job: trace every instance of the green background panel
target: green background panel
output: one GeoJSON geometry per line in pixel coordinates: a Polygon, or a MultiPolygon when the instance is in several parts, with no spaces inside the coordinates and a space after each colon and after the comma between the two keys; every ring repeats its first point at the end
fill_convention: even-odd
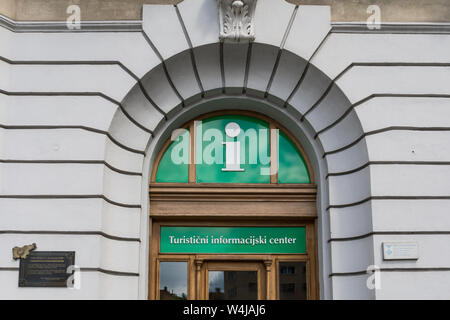
{"type": "Polygon", "coordinates": [[[279,159],[278,178],[278,182],[282,184],[297,183],[310,183],[310,179],[306,163],[301,154],[294,143],[280,130],[279,137],[279,159]]]}
{"type": "MultiPolygon", "coordinates": [[[[176,164],[172,161],[171,156],[172,151],[175,145],[181,143],[181,136],[179,141],[173,141],[170,145],[166,150],[160,161],[157,171],[156,178],[156,182],[163,183],[188,183],[189,171],[189,164],[176,164]]],[[[187,139],[189,146],[189,138],[187,134],[183,139],[187,139]]],[[[189,154],[188,157],[189,160],[189,154]]]]}
{"type": "MultiPolygon", "coordinates": [[[[270,139],[269,124],[259,119],[240,115],[224,115],[206,119],[201,122],[203,135],[209,129],[215,129],[222,134],[222,141],[219,141],[219,147],[222,151],[222,163],[209,164],[204,161],[196,165],[196,181],[199,183],[247,183],[266,184],[270,183],[270,176],[262,174],[261,168],[268,168],[269,164],[262,164],[260,154],[270,157],[268,153],[270,149],[269,143],[270,139]],[[242,172],[227,172],[222,170],[225,166],[225,145],[221,145],[223,141],[241,141],[241,168],[245,170],[242,172]],[[232,121],[238,123],[241,128],[241,132],[239,136],[233,139],[226,136],[225,131],[225,126],[232,121]],[[248,137],[245,138],[245,143],[243,143],[243,139],[245,132],[252,128],[256,133],[257,138],[256,142],[251,143],[248,137]],[[250,155],[250,145],[257,152],[257,159],[256,163],[249,163],[250,155]],[[267,141],[267,144],[260,146],[259,140],[267,141]],[[266,131],[260,132],[261,128],[266,131]],[[263,137],[259,136],[262,134],[266,135],[263,137]]],[[[278,183],[282,184],[297,183],[311,183],[306,162],[294,143],[280,129],[279,134],[279,156],[278,183]]],[[[172,142],[161,159],[156,176],[156,182],[177,183],[188,183],[189,168],[189,164],[176,164],[172,162],[171,157],[173,148],[179,143],[181,143],[181,140],[172,142]]],[[[200,137],[196,138],[196,159],[202,159],[206,147],[211,144],[211,141],[202,141],[202,148],[200,148],[200,137]]]]}
{"type": "MultiPolygon", "coordinates": [[[[225,166],[225,145],[222,146],[223,150],[223,164],[197,164],[196,174],[198,183],[270,183],[270,175],[261,175],[260,167],[269,167],[270,164],[261,165],[259,155],[255,164],[249,164],[249,139],[245,138],[245,152],[241,152],[241,168],[245,170],[244,172],[223,172],[222,170],[225,166]]],[[[204,134],[206,130],[213,128],[222,132],[224,141],[237,141],[244,133],[247,129],[256,129],[258,140],[259,142],[260,129],[266,129],[267,138],[267,142],[269,142],[269,124],[261,120],[245,116],[237,115],[224,115],[207,119],[202,121],[202,129],[204,134]],[[241,132],[239,136],[233,140],[225,135],[225,126],[231,122],[237,122],[241,128],[241,132]]],[[[196,147],[197,151],[196,157],[199,159],[199,151],[203,153],[203,149],[211,142],[207,141],[203,141],[203,148],[199,148],[198,143],[196,147]]],[[[260,151],[258,142],[258,154],[262,154],[269,155],[269,143],[260,151]]]]}
{"type": "Polygon", "coordinates": [[[181,253],[242,254],[302,254],[306,253],[306,244],[305,227],[167,227],[161,226],[160,253],[181,253]],[[247,244],[211,244],[211,236],[218,238],[222,236],[226,238],[247,238],[251,236],[260,237],[266,237],[268,244],[258,244],[254,246],[247,244]],[[178,244],[170,243],[170,236],[177,238],[182,238],[199,237],[204,239],[208,236],[209,244],[188,244],[184,243],[178,244]],[[296,239],[295,243],[287,244],[270,244],[268,240],[272,238],[281,239],[286,237],[296,239]]]}

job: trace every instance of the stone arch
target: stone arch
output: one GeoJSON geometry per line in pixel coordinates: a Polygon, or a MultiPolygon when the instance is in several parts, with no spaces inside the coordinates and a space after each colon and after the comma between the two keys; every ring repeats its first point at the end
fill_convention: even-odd
{"type": "MultiPolygon", "coordinates": [[[[109,133],[113,139],[106,144],[105,160],[123,170],[139,173],[141,178],[128,182],[135,185],[123,194],[116,194],[115,199],[123,199],[125,204],[136,197],[125,193],[139,190],[139,204],[141,208],[141,235],[140,296],[145,297],[147,266],[145,259],[148,254],[148,184],[154,157],[173,129],[200,114],[223,109],[241,109],[264,113],[283,125],[301,142],[312,161],[319,190],[318,194],[320,289],[322,298],[333,298],[334,286],[339,286],[330,276],[340,260],[333,259],[334,255],[339,254],[339,242],[330,243],[334,228],[342,229],[342,224],[350,221],[330,221],[328,211],[349,208],[361,203],[371,195],[369,168],[360,168],[369,160],[363,129],[350,101],[334,81],[311,63],[311,58],[305,59],[298,53],[266,43],[256,42],[252,44],[226,44],[214,42],[183,50],[167,58],[161,57],[161,63],[145,74],[124,98],[111,123],[109,133]]],[[[348,226],[348,236],[357,236],[362,228],[371,230],[371,221],[363,221],[363,225],[348,226]]],[[[373,250],[369,245],[364,263],[371,266],[373,259],[373,250]]],[[[370,203],[357,209],[371,212],[370,203]]],[[[106,176],[110,185],[122,183],[106,176]]],[[[155,45],[148,39],[150,45],[155,45]]]]}

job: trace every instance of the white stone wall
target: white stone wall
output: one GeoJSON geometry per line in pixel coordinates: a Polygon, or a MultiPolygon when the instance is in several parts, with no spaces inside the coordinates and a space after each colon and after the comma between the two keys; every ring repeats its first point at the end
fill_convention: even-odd
{"type": "Polygon", "coordinates": [[[156,152],[171,129],[197,115],[214,109],[240,107],[264,113],[283,123],[301,140],[313,160],[320,192],[318,202],[320,279],[321,297],[328,299],[396,299],[449,298],[450,263],[448,254],[450,230],[450,182],[450,102],[449,33],[430,33],[398,28],[398,32],[352,31],[341,32],[330,24],[330,7],[296,6],[281,1],[259,0],[255,20],[256,40],[253,45],[219,45],[216,1],[185,0],[178,7],[151,5],[143,7],[143,32],[102,32],[86,29],[81,32],[16,32],[0,26],[0,213],[0,299],[58,298],[77,299],[146,299],[148,276],[148,185],[150,168],[156,152]],[[81,290],[18,288],[18,263],[12,259],[11,248],[36,242],[39,250],[76,251],[76,263],[81,270],[81,290]],[[420,256],[418,261],[383,262],[381,251],[382,241],[418,241],[420,256]],[[381,290],[369,290],[366,284],[370,264],[381,267],[381,290]],[[238,104],[229,99],[246,99],[238,104]]]}

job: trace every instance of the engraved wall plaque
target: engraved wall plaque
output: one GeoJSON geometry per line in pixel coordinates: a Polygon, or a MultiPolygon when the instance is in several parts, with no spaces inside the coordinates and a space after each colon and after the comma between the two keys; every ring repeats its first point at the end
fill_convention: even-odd
{"type": "Polygon", "coordinates": [[[67,280],[74,272],[67,273],[69,266],[73,266],[75,262],[75,252],[36,251],[34,251],[29,254],[27,258],[20,261],[19,276],[19,287],[67,287],[67,280]]]}

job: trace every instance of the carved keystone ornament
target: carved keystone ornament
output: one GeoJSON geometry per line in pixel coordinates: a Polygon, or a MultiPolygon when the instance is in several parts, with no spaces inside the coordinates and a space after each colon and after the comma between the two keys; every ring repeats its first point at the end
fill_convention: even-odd
{"type": "Polygon", "coordinates": [[[247,41],[250,42],[255,40],[254,26],[253,19],[257,0],[218,0],[220,27],[220,40],[228,42],[243,42],[247,41]]]}

